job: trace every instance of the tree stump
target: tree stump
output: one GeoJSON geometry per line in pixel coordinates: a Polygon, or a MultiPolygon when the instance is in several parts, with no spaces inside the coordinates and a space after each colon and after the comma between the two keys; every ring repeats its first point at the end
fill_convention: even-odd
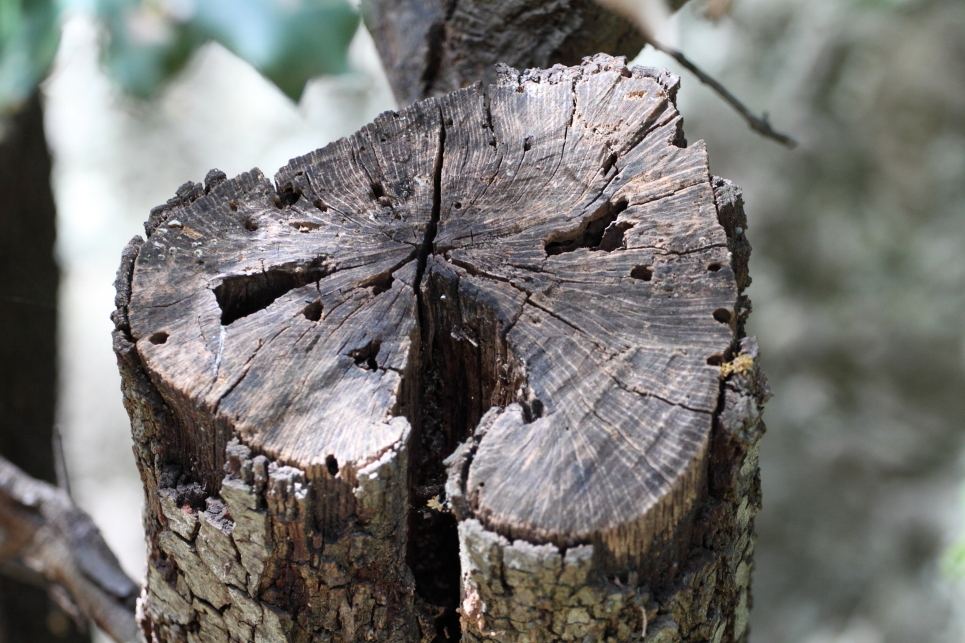
{"type": "Polygon", "coordinates": [[[756,344],[744,335],[748,248],[739,191],[729,182],[711,177],[703,143],[686,146],[674,100],[678,79],[666,72],[625,66],[625,59],[598,55],[577,67],[519,72],[502,66],[497,86],[468,88],[383,115],[354,135],[291,162],[270,182],[257,169],[230,180],[216,170],[151,213],[146,240],[131,241],[119,269],[115,344],[147,498],[148,582],[140,602],[142,628],[149,641],[501,641],[738,641],[746,638],[753,521],[760,500],[756,454],[765,384],[756,364],[756,344]]]}

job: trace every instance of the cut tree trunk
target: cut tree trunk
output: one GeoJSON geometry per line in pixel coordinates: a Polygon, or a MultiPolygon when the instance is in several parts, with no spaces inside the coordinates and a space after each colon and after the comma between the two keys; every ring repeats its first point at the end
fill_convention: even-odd
{"type": "Polygon", "coordinates": [[[626,67],[624,59],[598,55],[577,67],[520,73],[505,66],[486,96],[476,86],[387,113],[349,138],[292,161],[270,183],[257,169],[230,180],[216,170],[151,213],[145,242],[138,237],[126,249],[118,278],[115,343],[147,497],[148,581],[141,604],[143,630],[151,641],[596,641],[741,641],[746,637],[754,514],[760,502],[756,451],[766,385],[756,365],[756,344],[744,335],[748,250],[739,192],[730,182],[710,177],[704,144],[686,146],[674,100],[678,79],[664,71],[626,67]]]}

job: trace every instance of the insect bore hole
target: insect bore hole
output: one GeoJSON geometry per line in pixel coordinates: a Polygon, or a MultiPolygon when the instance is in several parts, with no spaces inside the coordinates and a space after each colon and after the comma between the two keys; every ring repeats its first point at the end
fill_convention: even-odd
{"type": "Polygon", "coordinates": [[[243,224],[245,229],[248,231],[257,231],[259,227],[258,223],[253,217],[249,216],[250,217],[246,217],[243,224]]]}
{"type": "Polygon", "coordinates": [[[331,476],[334,477],[338,474],[339,470],[338,462],[335,456],[331,454],[328,454],[325,459],[326,467],[331,476]]]}
{"type": "Polygon", "coordinates": [[[376,358],[379,352],[380,344],[379,340],[372,340],[363,347],[350,351],[349,355],[354,359],[355,365],[365,370],[374,371],[378,369],[378,363],[376,358]]]}
{"type": "Polygon", "coordinates": [[[715,272],[719,271],[722,267],[722,264],[718,262],[712,262],[714,263],[710,263],[707,267],[707,270],[711,272],[715,272]]]}
{"type": "Polygon", "coordinates": [[[637,266],[632,269],[630,274],[631,278],[651,282],[653,275],[653,271],[649,266],[637,266]]]}
{"type": "Polygon", "coordinates": [[[713,311],[713,316],[715,320],[721,323],[726,324],[730,323],[732,316],[732,312],[726,309],[720,308],[713,311]]]}
{"type": "Polygon", "coordinates": [[[165,344],[169,337],[168,332],[160,331],[153,334],[149,337],[149,341],[153,344],[158,345],[165,344]]]}
{"type": "Polygon", "coordinates": [[[323,311],[323,304],[319,301],[313,301],[306,306],[303,310],[304,317],[309,320],[315,322],[319,322],[323,311]]]}
{"type": "Polygon", "coordinates": [[[711,366],[721,366],[724,362],[724,357],[721,353],[716,353],[707,358],[707,364],[711,366]]]}

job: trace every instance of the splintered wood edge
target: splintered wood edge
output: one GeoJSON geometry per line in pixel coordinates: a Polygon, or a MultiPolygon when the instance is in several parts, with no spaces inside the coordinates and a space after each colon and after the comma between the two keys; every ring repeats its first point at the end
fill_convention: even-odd
{"type": "Polygon", "coordinates": [[[120,287],[115,322],[131,336],[150,379],[179,416],[175,455],[215,488],[228,441],[235,437],[278,462],[302,468],[324,493],[336,493],[337,514],[351,513],[356,472],[407,440],[411,426],[399,412],[416,404],[405,384],[418,366],[426,319],[452,319],[454,305],[482,314],[449,331],[454,341],[480,346],[508,376],[493,375],[492,399],[502,401],[469,443],[472,458],[461,472],[462,511],[507,537],[563,546],[600,542],[618,564],[636,564],[655,541],[671,536],[702,494],[708,442],[720,394],[720,367],[729,357],[744,320],[738,297],[747,280],[743,213],[726,218],[714,191],[733,202],[735,191],[710,176],[703,143],[686,147],[673,101],[679,79],[663,71],[626,67],[623,59],[597,55],[578,67],[520,72],[504,67],[487,97],[474,87],[383,115],[354,135],[289,163],[271,184],[257,169],[230,180],[211,173],[206,186],[188,184],[147,223],[148,238],[131,264],[130,290],[120,287]],[[458,303],[439,304],[447,291],[458,303]]]}

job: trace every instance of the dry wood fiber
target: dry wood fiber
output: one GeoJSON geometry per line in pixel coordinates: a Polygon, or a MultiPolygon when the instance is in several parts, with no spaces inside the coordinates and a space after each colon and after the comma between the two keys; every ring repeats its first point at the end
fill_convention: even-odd
{"type": "Polygon", "coordinates": [[[627,68],[624,59],[598,55],[577,66],[519,72],[504,66],[486,94],[477,85],[384,114],[358,133],[291,162],[270,183],[257,169],[230,180],[214,170],[201,184],[187,184],[146,223],[147,239],[130,243],[119,270],[115,344],[148,502],[149,580],[141,601],[143,631],[151,641],[700,641],[737,641],[745,639],[755,510],[759,505],[756,448],[766,384],[756,365],[756,343],[743,336],[749,247],[739,191],[729,182],[711,177],[703,144],[686,145],[674,101],[678,78],[655,69],[627,68]]]}

